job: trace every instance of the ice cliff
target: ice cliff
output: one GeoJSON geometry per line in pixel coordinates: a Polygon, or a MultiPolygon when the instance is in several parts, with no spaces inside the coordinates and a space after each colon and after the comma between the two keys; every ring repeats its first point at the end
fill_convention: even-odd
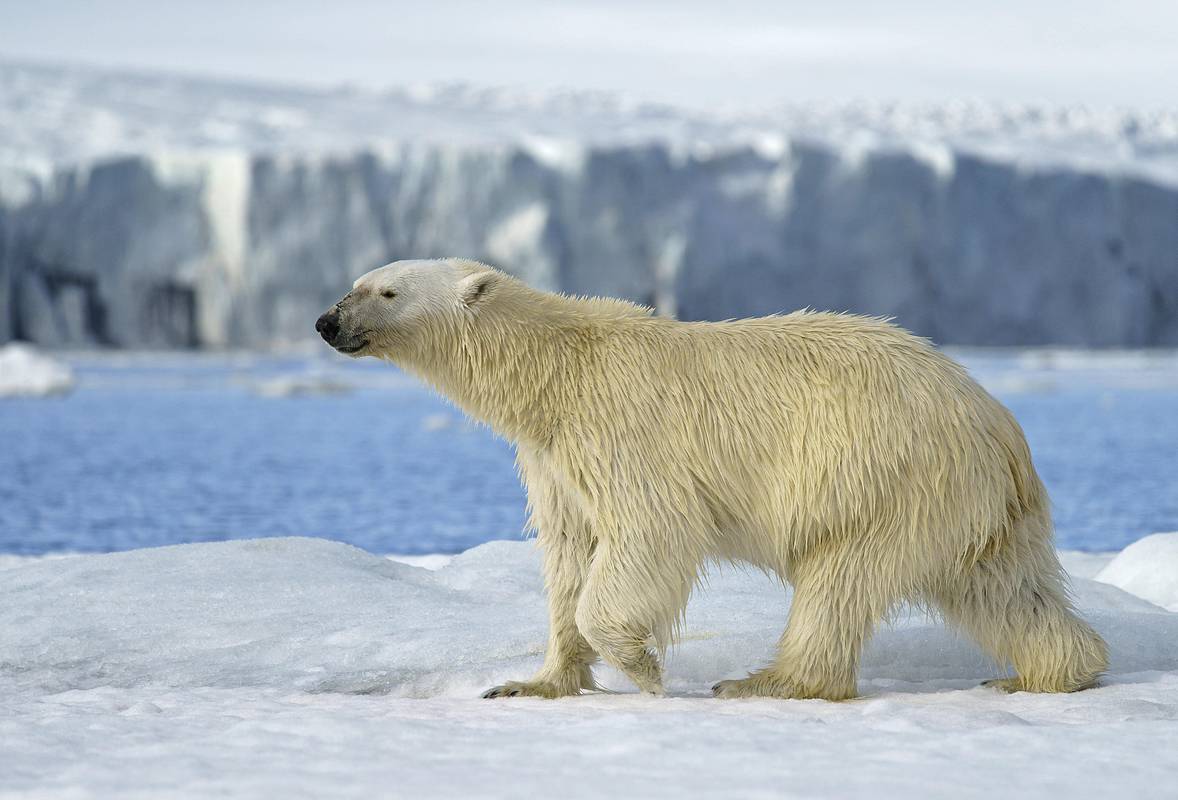
{"type": "Polygon", "coordinates": [[[0,65],[0,172],[0,342],[16,338],[48,345],[106,344],[125,347],[264,346],[310,338],[315,316],[360,273],[396,258],[463,255],[500,265],[542,288],[627,297],[688,319],[718,319],[810,307],[886,315],[942,343],[1178,346],[1178,117],[987,111],[981,108],[929,109],[906,117],[895,109],[836,109],[725,117],[584,97],[533,98],[459,90],[368,95],[344,91],[267,90],[174,78],[136,77],[0,65]]]}

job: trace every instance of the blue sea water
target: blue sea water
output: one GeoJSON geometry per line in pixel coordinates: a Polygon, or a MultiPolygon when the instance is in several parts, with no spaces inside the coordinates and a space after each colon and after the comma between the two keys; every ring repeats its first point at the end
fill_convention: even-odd
{"type": "MultiPolygon", "coordinates": [[[[75,392],[63,397],[0,400],[0,553],[36,554],[59,551],[110,551],[195,541],[298,535],[340,539],[376,553],[455,553],[488,540],[521,536],[525,504],[508,445],[390,366],[369,361],[237,355],[84,355],[68,358],[79,381],[75,392]]],[[[1178,359],[1173,354],[1013,352],[956,353],[979,379],[1012,409],[1027,433],[1038,469],[1053,496],[1059,547],[1092,551],[1116,550],[1153,531],[1178,530],[1178,359]]]]}

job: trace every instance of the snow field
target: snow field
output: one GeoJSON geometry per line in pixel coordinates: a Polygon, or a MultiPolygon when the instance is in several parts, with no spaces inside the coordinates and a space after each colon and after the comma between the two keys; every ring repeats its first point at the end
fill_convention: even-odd
{"type": "Polygon", "coordinates": [[[241,796],[594,796],[606,791],[634,796],[1036,796],[1066,792],[1076,797],[1178,794],[1178,617],[1133,593],[1178,585],[1178,533],[1148,537],[1103,565],[1104,558],[1071,554],[1064,560],[1079,573],[1117,576],[1121,587],[1072,575],[1078,606],[1111,643],[1111,674],[1100,688],[1071,695],[1006,695],[977,685],[1000,672],[975,647],[919,613],[903,612],[878,632],[865,654],[858,699],[847,703],[713,700],[706,690],[716,679],[739,675],[767,658],[786,618],[789,592],[767,576],[730,567],[716,570],[689,605],[684,640],[667,659],[669,698],[641,697],[615,671],[600,670],[602,683],[620,692],[551,701],[474,699],[489,684],[530,675],[543,655],[546,620],[537,552],[529,542],[494,542],[420,568],[326,540],[276,539],[176,546],[97,556],[25,561],[0,572],[0,796],[72,797],[241,796]]]}

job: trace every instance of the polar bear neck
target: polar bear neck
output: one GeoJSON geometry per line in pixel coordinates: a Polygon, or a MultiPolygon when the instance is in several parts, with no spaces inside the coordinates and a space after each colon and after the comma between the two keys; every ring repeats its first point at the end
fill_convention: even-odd
{"type": "Polygon", "coordinates": [[[620,301],[575,298],[534,290],[511,278],[498,284],[485,305],[427,338],[432,345],[407,366],[472,417],[485,423],[511,442],[541,447],[551,440],[559,426],[561,410],[566,410],[605,327],[601,322],[623,318],[649,318],[649,310],[620,301]]]}

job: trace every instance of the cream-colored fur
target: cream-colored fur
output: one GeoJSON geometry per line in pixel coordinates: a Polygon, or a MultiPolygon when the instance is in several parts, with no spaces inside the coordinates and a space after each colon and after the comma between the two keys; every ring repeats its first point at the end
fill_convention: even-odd
{"type": "Polygon", "coordinates": [[[514,443],[545,565],[551,624],[547,659],[537,676],[491,689],[486,695],[566,696],[594,686],[590,668],[598,656],[620,669],[644,692],[662,693],[660,655],[673,639],[688,597],[709,561],[741,560],[782,576],[796,592],[774,662],[747,678],[717,683],[716,695],[844,699],[855,695],[860,650],[877,622],[902,600],[935,606],[1017,676],[999,683],[1008,690],[1070,691],[1092,686],[1107,664],[1105,643],[1071,609],[1052,541],[1048,499],[1017,421],[956,364],[920,339],[882,320],[815,312],[723,322],[676,322],[622,301],[574,298],[533,290],[512,277],[471,261],[396,263],[363,276],[337,307],[341,331],[336,346],[397,362],[514,443]]]}

